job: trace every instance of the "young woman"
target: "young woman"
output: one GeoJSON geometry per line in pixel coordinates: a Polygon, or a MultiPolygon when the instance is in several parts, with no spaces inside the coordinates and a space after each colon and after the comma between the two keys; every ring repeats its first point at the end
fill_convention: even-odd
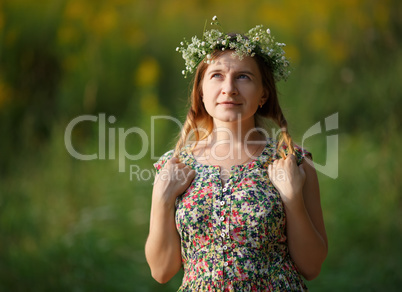
{"type": "Polygon", "coordinates": [[[184,276],[180,291],[307,291],[302,275],[307,281],[317,277],[327,253],[327,239],[322,214],[317,176],[311,160],[311,154],[293,144],[287,129],[287,124],[279,105],[275,82],[288,76],[288,63],[282,48],[284,44],[274,42],[269,30],[257,26],[244,35],[226,34],[218,30],[205,31],[203,41],[194,37],[191,44],[181,43],[182,47],[178,48],[186,61],[185,74],[195,72],[190,108],[176,148],[163,155],[155,165],[157,173],[153,189],[149,236],[145,248],[146,256],[153,278],[161,283],[168,282],[183,266],[184,276]],[[260,125],[263,118],[272,120],[281,128],[279,140],[271,139],[260,125]]]}

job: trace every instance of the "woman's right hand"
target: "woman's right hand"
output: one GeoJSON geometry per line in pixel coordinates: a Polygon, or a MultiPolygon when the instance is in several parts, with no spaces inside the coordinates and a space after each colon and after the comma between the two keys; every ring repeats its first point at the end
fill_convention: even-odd
{"type": "Polygon", "coordinates": [[[151,269],[152,276],[160,283],[165,283],[171,279],[180,269],[182,264],[181,254],[180,237],[177,231],[175,221],[175,200],[180,195],[188,188],[195,175],[195,171],[183,163],[180,162],[178,158],[174,157],[168,160],[155,178],[153,190],[150,223],[150,230],[145,249],[147,261],[151,269]]]}
{"type": "Polygon", "coordinates": [[[174,208],[175,200],[178,196],[182,194],[188,188],[195,176],[196,172],[188,166],[181,162],[177,157],[174,157],[168,160],[155,179],[153,190],[153,198],[158,200],[169,207],[174,208]]]}

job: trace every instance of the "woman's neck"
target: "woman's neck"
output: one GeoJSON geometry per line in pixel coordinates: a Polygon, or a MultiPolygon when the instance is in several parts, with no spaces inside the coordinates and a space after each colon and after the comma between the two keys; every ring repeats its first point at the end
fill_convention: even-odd
{"type": "Polygon", "coordinates": [[[228,144],[228,143],[237,148],[243,148],[247,143],[252,142],[264,140],[263,135],[256,128],[254,118],[246,120],[240,120],[233,122],[228,122],[214,121],[214,128],[209,140],[210,144],[228,144]]]}
{"type": "Polygon", "coordinates": [[[212,165],[216,165],[220,166],[222,178],[222,182],[225,183],[228,178],[227,175],[232,165],[242,165],[258,157],[263,150],[266,144],[266,136],[258,130],[255,126],[254,118],[253,121],[248,123],[244,121],[229,123],[221,123],[223,122],[214,123],[214,129],[207,139],[200,141],[199,142],[194,150],[193,148],[193,154],[197,161],[202,164],[212,165]]]}

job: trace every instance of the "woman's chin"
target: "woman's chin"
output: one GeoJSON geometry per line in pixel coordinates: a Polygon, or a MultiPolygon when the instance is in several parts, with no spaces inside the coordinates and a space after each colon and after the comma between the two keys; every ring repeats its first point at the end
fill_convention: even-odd
{"type": "Polygon", "coordinates": [[[224,113],[226,114],[217,115],[213,117],[216,122],[227,123],[231,123],[238,122],[243,120],[243,116],[239,113],[224,113]]]}

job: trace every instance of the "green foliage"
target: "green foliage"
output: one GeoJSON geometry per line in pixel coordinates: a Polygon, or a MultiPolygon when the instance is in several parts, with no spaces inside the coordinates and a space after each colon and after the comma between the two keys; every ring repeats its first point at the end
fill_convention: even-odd
{"type": "MultiPolygon", "coordinates": [[[[283,1],[166,1],[118,0],[108,1],[68,0],[52,1],[5,0],[0,5],[0,291],[175,291],[181,282],[180,274],[167,284],[161,286],[152,279],[145,260],[144,246],[148,230],[153,160],[150,151],[139,161],[126,161],[126,172],[119,172],[119,158],[80,162],[67,152],[64,142],[64,132],[69,122],[78,115],[116,116],[116,123],[107,122],[106,127],[116,129],[116,147],[118,147],[118,129],[141,128],[150,136],[152,115],[171,115],[183,121],[189,86],[180,74],[184,63],[174,50],[182,38],[202,33],[204,21],[217,14],[227,31],[243,32],[258,24],[266,25],[284,42],[295,69],[287,83],[280,83],[281,101],[294,139],[301,143],[303,134],[310,126],[339,111],[340,130],[313,136],[305,144],[313,153],[317,163],[326,164],[326,134],[339,134],[339,177],[334,180],[319,173],[322,202],[329,240],[329,254],[319,277],[308,284],[312,291],[399,291],[402,273],[401,160],[398,155],[402,139],[400,135],[402,108],[402,59],[400,55],[402,22],[400,1],[366,1],[360,0],[312,1],[307,5],[295,0],[283,1]],[[141,180],[129,173],[130,163],[150,171],[150,178],[141,180]]],[[[98,123],[86,122],[76,127],[72,133],[73,144],[81,153],[98,153],[98,123]]],[[[154,154],[159,155],[172,148],[178,128],[173,122],[155,121],[154,154]]],[[[133,154],[140,152],[143,141],[136,135],[128,135],[126,143],[127,152],[133,154]]]]}

